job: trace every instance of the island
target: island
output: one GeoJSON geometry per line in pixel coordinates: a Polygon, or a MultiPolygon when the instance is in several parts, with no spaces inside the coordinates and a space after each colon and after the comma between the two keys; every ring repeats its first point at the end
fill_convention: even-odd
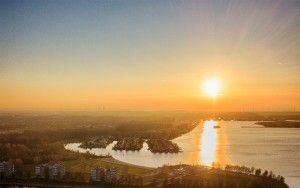
{"type": "Polygon", "coordinates": [[[178,153],[180,150],[179,146],[171,141],[164,139],[150,139],[146,141],[148,142],[147,143],[149,148],[147,149],[154,153],[178,153]]]}
{"type": "Polygon", "coordinates": [[[143,146],[144,140],[140,138],[128,137],[124,138],[123,138],[117,141],[118,142],[114,145],[113,150],[117,150],[134,151],[139,151],[143,146]]]}
{"type": "Polygon", "coordinates": [[[99,136],[101,137],[96,137],[92,139],[85,141],[81,143],[80,147],[85,149],[98,148],[105,148],[114,141],[114,137],[110,136],[104,137],[106,136],[99,136]]]}

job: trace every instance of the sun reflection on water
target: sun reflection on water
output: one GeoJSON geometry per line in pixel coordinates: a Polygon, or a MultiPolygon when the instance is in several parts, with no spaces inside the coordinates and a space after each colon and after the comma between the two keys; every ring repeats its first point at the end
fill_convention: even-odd
{"type": "Polygon", "coordinates": [[[217,122],[211,120],[209,121],[205,121],[204,123],[201,141],[200,148],[201,153],[200,157],[200,163],[203,165],[212,166],[212,164],[214,161],[216,156],[217,142],[218,140],[217,135],[217,131],[215,128],[216,125],[217,127],[217,122]]]}

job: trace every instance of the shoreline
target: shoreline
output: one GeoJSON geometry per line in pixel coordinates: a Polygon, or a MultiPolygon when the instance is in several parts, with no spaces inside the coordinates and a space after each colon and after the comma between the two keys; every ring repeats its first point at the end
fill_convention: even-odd
{"type": "MultiPolygon", "coordinates": [[[[141,165],[137,165],[133,163],[126,162],[119,159],[117,159],[111,156],[113,161],[119,163],[117,162],[124,164],[132,166],[136,166],[149,169],[155,169],[155,167],[145,166],[141,165]]],[[[292,177],[294,178],[288,177],[290,176],[285,176],[287,181],[286,183],[292,188],[293,186],[294,188],[295,183],[293,182],[299,182],[298,178],[292,177]]],[[[253,125],[254,123],[255,125],[256,121],[236,121],[239,122],[247,122],[253,125]]],[[[189,132],[188,133],[192,132],[194,129],[189,132]]],[[[224,121],[227,122],[232,122],[230,121],[224,121]]],[[[176,138],[171,141],[178,139],[176,138]]],[[[257,127],[252,127],[255,128],[259,128],[257,127]]],[[[197,127],[198,126],[194,127],[197,128],[197,127]]],[[[263,128],[265,127],[260,127],[263,128]]],[[[251,126],[250,124],[249,126],[251,126]]]]}
{"type": "Polygon", "coordinates": [[[285,121],[259,121],[254,124],[258,125],[262,125],[265,128],[300,128],[300,122],[298,121],[289,121],[283,120],[285,121]]]}
{"type": "Polygon", "coordinates": [[[111,156],[108,158],[101,158],[102,160],[108,163],[115,164],[121,164],[133,167],[143,168],[149,170],[153,170],[156,168],[150,167],[139,165],[134,164],[119,160],[111,156]]]}
{"type": "MultiPolygon", "coordinates": [[[[222,182],[228,183],[238,181],[244,181],[245,183],[258,182],[262,185],[269,185],[266,187],[270,187],[272,185],[278,185],[275,187],[286,188],[290,187],[285,183],[283,176],[276,177],[266,176],[261,173],[260,169],[256,169],[250,170],[250,167],[240,166],[229,166],[224,169],[216,168],[208,169],[201,166],[186,165],[182,164],[178,165],[165,166],[157,168],[155,173],[148,174],[153,178],[159,181],[154,184],[152,180],[148,183],[136,184],[124,184],[120,183],[111,184],[96,182],[87,182],[57,181],[49,180],[29,179],[4,179],[5,181],[0,181],[0,187],[4,186],[19,187],[43,187],[52,188],[56,187],[61,188],[84,187],[88,188],[105,187],[151,187],[159,185],[159,187],[163,187],[164,183],[167,181],[167,185],[171,187],[179,182],[175,181],[180,176],[184,181],[180,183],[181,187],[185,187],[185,185],[192,185],[187,181],[192,182],[199,182],[199,178],[201,179],[200,182],[204,181],[217,185],[215,180],[221,177],[222,182]],[[164,172],[169,180],[173,179],[173,181],[168,181],[168,180],[160,178],[159,172],[164,172]],[[257,170],[259,170],[259,174],[257,174],[257,170]]],[[[211,187],[209,186],[205,186],[206,188],[211,187]]]]}

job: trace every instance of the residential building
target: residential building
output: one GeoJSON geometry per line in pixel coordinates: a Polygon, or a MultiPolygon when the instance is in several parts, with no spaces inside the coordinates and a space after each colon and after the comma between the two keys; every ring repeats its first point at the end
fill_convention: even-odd
{"type": "Polygon", "coordinates": [[[49,179],[61,179],[65,174],[65,169],[63,165],[61,164],[52,164],[54,165],[49,165],[49,179]]]}
{"type": "Polygon", "coordinates": [[[11,176],[14,172],[14,165],[13,163],[9,161],[9,162],[4,161],[0,163],[0,174],[6,176],[11,176]]]}
{"type": "Polygon", "coordinates": [[[105,181],[107,183],[112,183],[116,181],[120,178],[120,174],[118,169],[116,168],[107,168],[109,169],[101,168],[98,167],[92,170],[91,171],[91,177],[92,181],[100,182],[101,181],[105,181]]]}
{"type": "Polygon", "coordinates": [[[38,178],[44,178],[42,179],[47,178],[48,178],[49,174],[49,168],[47,164],[40,164],[42,165],[37,165],[35,168],[35,173],[38,178]]]}
{"type": "Polygon", "coordinates": [[[61,179],[65,174],[65,169],[63,165],[55,163],[56,164],[42,164],[35,167],[35,172],[37,176],[37,177],[41,178],[52,179],[61,179]]]}
{"type": "Polygon", "coordinates": [[[92,181],[103,181],[105,178],[106,169],[105,168],[101,168],[97,167],[97,168],[91,170],[91,175],[92,181]]]}
{"type": "Polygon", "coordinates": [[[120,176],[119,170],[116,168],[110,168],[106,170],[105,179],[106,182],[108,183],[112,183],[118,180],[120,176]]]}

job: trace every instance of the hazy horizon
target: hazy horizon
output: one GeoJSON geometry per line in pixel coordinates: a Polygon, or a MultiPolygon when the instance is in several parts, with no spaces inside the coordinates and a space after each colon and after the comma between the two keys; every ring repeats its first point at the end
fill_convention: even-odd
{"type": "Polygon", "coordinates": [[[0,1],[0,110],[82,110],[86,109],[127,110],[212,110],[212,99],[201,92],[201,86],[206,79],[219,78],[221,85],[220,92],[214,102],[214,108],[219,111],[235,111],[239,110],[258,111],[299,111],[300,103],[300,65],[299,61],[300,1],[295,0],[279,1],[255,1],[92,1],[78,1],[74,4],[67,1],[0,1]]]}

